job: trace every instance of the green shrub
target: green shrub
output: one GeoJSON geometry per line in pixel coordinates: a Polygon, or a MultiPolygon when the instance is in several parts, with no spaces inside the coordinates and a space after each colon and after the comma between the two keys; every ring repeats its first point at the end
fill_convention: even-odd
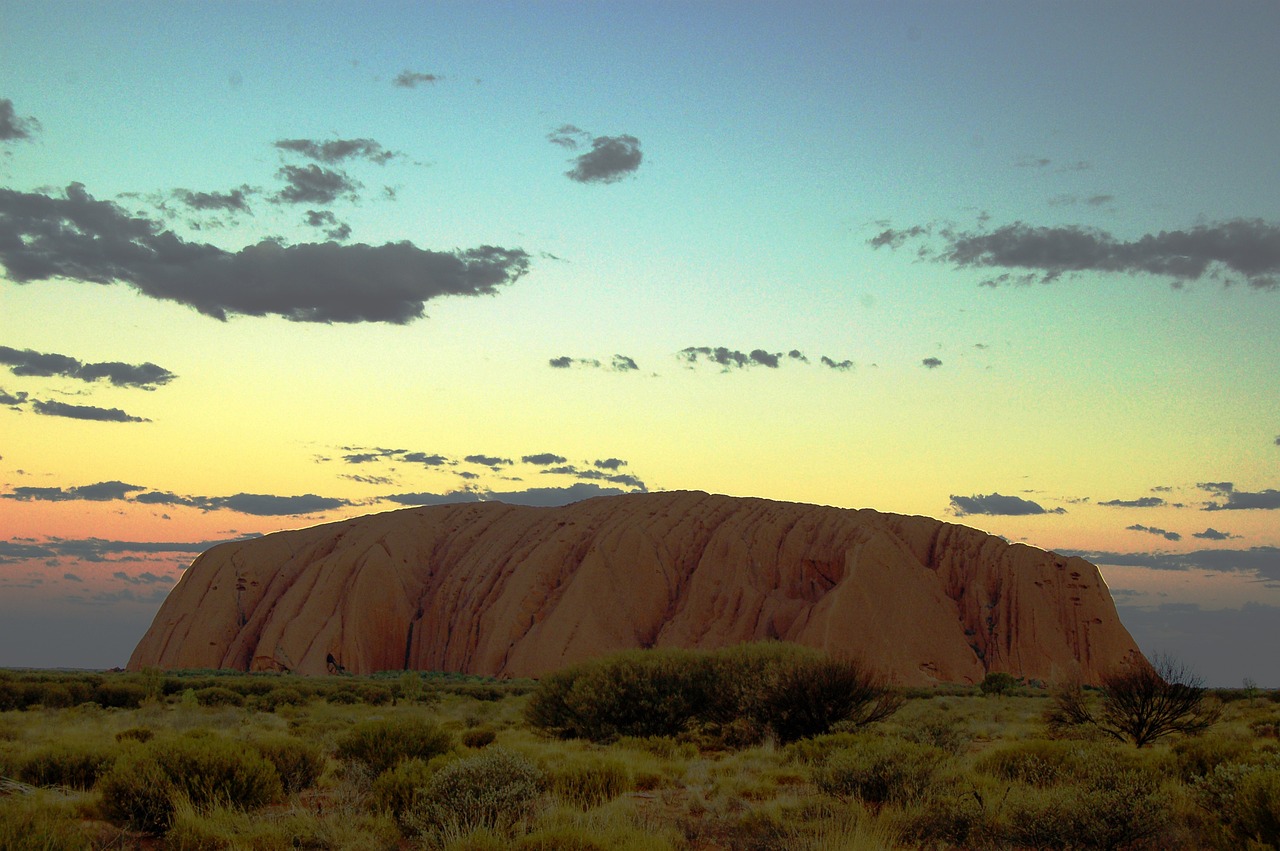
{"type": "Polygon", "coordinates": [[[395,718],[365,721],[355,726],[342,735],[337,742],[337,755],[340,759],[363,763],[374,776],[392,768],[401,760],[411,758],[426,760],[450,750],[453,745],[451,736],[428,721],[415,718],[395,718]]]}
{"type": "Polygon", "coordinates": [[[887,803],[910,805],[925,799],[932,790],[937,774],[946,757],[944,752],[931,746],[885,739],[866,739],[856,747],[839,750],[831,754],[812,771],[812,780],[820,791],[841,799],[856,799],[866,804],[877,805],[887,803]]]}
{"type": "Polygon", "coordinates": [[[239,707],[244,705],[245,699],[243,695],[236,691],[220,686],[213,686],[195,690],[195,699],[202,706],[218,707],[223,706],[239,707]]]}
{"type": "Polygon", "coordinates": [[[214,735],[150,741],[136,752],[125,756],[103,777],[100,786],[105,811],[112,820],[149,833],[163,833],[169,828],[180,795],[199,808],[215,804],[243,809],[255,809],[279,799],[283,793],[280,778],[273,765],[256,751],[243,749],[238,743],[214,735]]]}
{"type": "Polygon", "coordinates": [[[475,728],[464,731],[461,737],[461,741],[463,745],[469,748],[477,749],[485,747],[493,743],[496,739],[496,734],[492,729],[484,728],[475,728]]]}
{"type": "Polygon", "coordinates": [[[392,815],[403,828],[403,817],[413,804],[420,790],[427,786],[434,773],[425,761],[415,758],[409,758],[401,761],[393,768],[380,774],[373,782],[370,801],[373,811],[392,815]]]}
{"type": "Polygon", "coordinates": [[[632,789],[633,785],[631,775],[626,765],[617,759],[603,758],[593,758],[558,762],[547,773],[547,782],[551,792],[562,801],[585,809],[596,806],[619,797],[632,789]]]}
{"type": "Polygon", "coordinates": [[[1008,693],[1021,684],[1019,679],[1006,672],[989,672],[979,685],[980,691],[985,695],[1001,696],[1008,693]]]}
{"type": "Polygon", "coordinates": [[[127,681],[103,681],[94,690],[92,701],[105,708],[137,709],[146,697],[146,689],[140,684],[127,681]]]}
{"type": "Polygon", "coordinates": [[[117,742],[122,742],[134,741],[144,743],[151,740],[155,734],[151,728],[147,727],[131,727],[116,733],[115,738],[117,742]]]}
{"type": "Polygon", "coordinates": [[[415,831],[428,835],[449,831],[483,828],[506,831],[532,814],[542,790],[543,773],[528,758],[500,748],[489,748],[477,755],[450,763],[437,771],[421,791],[404,818],[415,831]]]}
{"type": "Polygon", "coordinates": [[[43,795],[16,795],[11,797],[0,796],[0,849],[7,851],[78,851],[92,847],[80,826],[79,819],[66,803],[54,801],[43,795]]]}
{"type": "Polygon", "coordinates": [[[285,794],[291,795],[311,787],[321,775],[325,766],[325,757],[320,748],[316,745],[288,735],[279,735],[255,740],[253,745],[274,767],[280,779],[285,794]]]}
{"type": "Polygon", "coordinates": [[[117,755],[115,748],[62,744],[53,744],[39,749],[27,756],[18,771],[19,778],[26,783],[38,786],[62,786],[85,790],[92,788],[97,781],[113,764],[117,755]]]}
{"type": "Polygon", "coordinates": [[[1244,846],[1251,841],[1267,847],[1280,847],[1280,759],[1273,758],[1263,763],[1221,763],[1204,776],[1192,781],[1193,795],[1197,803],[1216,818],[1237,842],[1244,846]]]}
{"type": "Polygon", "coordinates": [[[299,706],[308,703],[308,698],[298,689],[292,686],[274,687],[259,698],[259,707],[267,711],[274,711],[281,706],[299,706]]]}
{"type": "Polygon", "coordinates": [[[1159,791],[1157,778],[1137,770],[1101,771],[1079,783],[1045,788],[1016,787],[1006,802],[1000,833],[1005,842],[1017,847],[1052,849],[1110,849],[1131,847],[1157,837],[1171,819],[1169,805],[1159,791]]]}
{"type": "Polygon", "coordinates": [[[1185,781],[1190,782],[1193,778],[1207,776],[1219,765],[1229,763],[1255,763],[1262,760],[1262,754],[1256,754],[1250,741],[1244,737],[1218,734],[1206,734],[1199,736],[1187,737],[1174,742],[1171,749],[1174,755],[1179,775],[1185,781]]]}

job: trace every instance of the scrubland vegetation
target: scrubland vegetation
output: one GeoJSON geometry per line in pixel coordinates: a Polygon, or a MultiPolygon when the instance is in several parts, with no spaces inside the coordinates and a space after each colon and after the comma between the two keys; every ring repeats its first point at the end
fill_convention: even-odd
{"type": "Polygon", "coordinates": [[[775,643],[711,653],[639,651],[557,672],[538,683],[399,672],[369,677],[226,674],[215,672],[72,673],[0,671],[0,849],[564,849],[1078,849],[1273,848],[1280,842],[1280,694],[1252,689],[1207,692],[1171,677],[1112,689],[1030,687],[998,675],[983,686],[891,691],[861,666],[775,643]],[[1152,712],[1168,714],[1190,696],[1194,705],[1158,736],[1148,736],[1152,712]]]}

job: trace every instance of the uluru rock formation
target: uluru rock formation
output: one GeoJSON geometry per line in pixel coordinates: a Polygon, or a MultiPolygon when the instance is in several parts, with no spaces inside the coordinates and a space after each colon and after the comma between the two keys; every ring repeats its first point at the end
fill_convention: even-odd
{"type": "Polygon", "coordinates": [[[413,669],[532,677],[596,655],[638,647],[714,648],[752,640],[779,639],[861,657],[904,684],[977,683],[990,671],[1050,681],[1077,676],[1090,683],[1115,666],[1146,663],[1122,623],[1096,567],[1080,558],[1068,558],[931,518],[687,492],[663,492],[601,497],[554,509],[486,502],[405,509],[215,546],[197,558],[170,594],[131,657],[129,668],[215,668],[319,674],[339,666],[352,673],[413,669]]]}

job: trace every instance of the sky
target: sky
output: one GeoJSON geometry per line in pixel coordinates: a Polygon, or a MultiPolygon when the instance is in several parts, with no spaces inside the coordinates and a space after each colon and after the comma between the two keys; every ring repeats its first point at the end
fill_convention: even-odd
{"type": "Polygon", "coordinates": [[[0,666],[104,668],[123,664],[190,560],[213,543],[410,506],[487,498],[546,506],[602,494],[684,489],[931,516],[1099,564],[1124,622],[1146,654],[1173,654],[1213,686],[1280,682],[1280,168],[1279,5],[1267,3],[773,2],[0,3],[0,666]]]}

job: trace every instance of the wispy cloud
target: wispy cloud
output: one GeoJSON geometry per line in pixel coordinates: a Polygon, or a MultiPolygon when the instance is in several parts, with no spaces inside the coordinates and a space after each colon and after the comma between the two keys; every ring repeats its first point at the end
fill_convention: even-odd
{"type": "Polygon", "coordinates": [[[0,142],[10,142],[24,140],[30,140],[40,129],[40,122],[31,115],[24,118],[17,115],[12,100],[0,98],[0,142]]]}
{"type": "Polygon", "coordinates": [[[32,400],[31,409],[39,415],[103,422],[141,423],[151,421],[146,418],[131,415],[121,409],[63,403],[55,400],[32,400]]]}
{"type": "Polygon", "coordinates": [[[432,84],[444,78],[436,74],[417,72],[406,69],[396,76],[393,81],[393,86],[404,88],[416,88],[421,85],[426,84],[432,84]]]}
{"type": "Polygon", "coordinates": [[[1254,492],[1241,491],[1236,489],[1232,482],[1209,482],[1198,484],[1199,488],[1212,492],[1221,501],[1207,503],[1202,507],[1207,511],[1230,510],[1273,510],[1280,509],[1280,490],[1270,489],[1254,492]]]}
{"type": "Polygon", "coordinates": [[[948,226],[916,225],[906,229],[886,229],[868,241],[871,246],[897,248],[909,241],[936,235],[944,241],[940,249],[922,245],[918,253],[924,259],[950,263],[959,268],[981,268],[1006,270],[982,283],[992,286],[1009,283],[1051,282],[1082,271],[1163,276],[1178,285],[1213,277],[1230,282],[1238,277],[1257,289],[1280,289],[1280,225],[1257,219],[1235,219],[1181,230],[1163,231],[1125,242],[1100,229],[1076,225],[1049,227],[1018,222],[991,230],[961,231],[948,226]]]}
{"type": "Polygon", "coordinates": [[[136,365],[119,362],[95,362],[87,363],[63,354],[38,352],[30,349],[16,349],[6,346],[0,346],[0,365],[5,365],[16,376],[66,377],[92,383],[104,379],[117,386],[141,388],[149,390],[170,382],[177,376],[170,371],[151,362],[136,365]]]}
{"type": "Polygon", "coordinates": [[[14,487],[7,493],[0,494],[0,499],[58,502],[73,501],[124,501],[138,504],[189,507],[204,511],[226,510],[254,516],[292,516],[318,513],[352,505],[349,500],[308,494],[290,496],[243,493],[226,496],[179,495],[172,492],[150,490],[143,487],[115,481],[75,487],[14,487]]]}
{"type": "Polygon", "coordinates": [[[1131,531],[1137,531],[1161,537],[1171,541],[1180,541],[1182,537],[1179,533],[1165,530],[1160,528],[1134,524],[1125,528],[1131,531]]]}
{"type": "Polygon", "coordinates": [[[383,147],[378,141],[366,138],[338,139],[322,141],[307,139],[282,139],[275,142],[274,146],[281,151],[299,155],[320,163],[335,164],[350,159],[361,159],[381,165],[400,155],[383,147]]]}

